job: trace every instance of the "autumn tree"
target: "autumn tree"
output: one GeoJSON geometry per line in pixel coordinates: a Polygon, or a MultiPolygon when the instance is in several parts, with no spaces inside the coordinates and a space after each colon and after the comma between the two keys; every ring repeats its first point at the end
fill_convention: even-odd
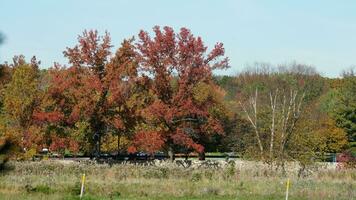
{"type": "Polygon", "coordinates": [[[57,65],[49,71],[50,79],[49,88],[41,109],[36,112],[37,119],[56,129],[54,132],[61,137],[73,137],[79,143],[83,151],[88,153],[91,151],[97,155],[100,151],[100,141],[102,136],[109,132],[117,134],[120,138],[121,132],[128,133],[135,124],[136,114],[136,107],[141,105],[135,104],[137,99],[141,99],[139,95],[134,92],[144,90],[146,83],[137,77],[137,64],[134,60],[136,56],[131,40],[125,40],[115,55],[112,56],[110,38],[108,32],[103,36],[99,36],[97,31],[85,31],[82,36],[78,37],[79,44],[72,48],[68,48],[63,54],[69,59],[70,67],[61,67],[57,65]]]}
{"type": "Polygon", "coordinates": [[[348,135],[349,141],[354,142],[356,142],[356,75],[355,70],[351,69],[348,71],[344,72],[343,76],[343,80],[344,84],[343,85],[339,90],[340,94],[338,102],[339,102],[335,109],[335,119],[338,126],[342,128],[346,131],[348,135]]]}
{"type": "Polygon", "coordinates": [[[32,127],[34,122],[32,117],[33,113],[40,101],[39,74],[39,70],[38,68],[39,62],[37,62],[35,56],[31,61],[31,63],[26,63],[23,56],[19,56],[14,58],[13,69],[13,74],[10,82],[5,86],[4,95],[4,103],[3,114],[6,119],[5,124],[5,132],[11,132],[16,135],[18,144],[26,151],[30,149],[35,145],[33,139],[38,132],[32,127]]]}
{"type": "Polygon", "coordinates": [[[238,92],[238,99],[242,112],[252,127],[254,139],[257,148],[258,158],[262,159],[268,162],[278,161],[282,166],[286,159],[290,159],[290,144],[293,143],[298,133],[297,127],[301,120],[303,109],[306,105],[316,101],[323,91],[324,84],[321,78],[314,70],[307,66],[299,65],[294,63],[289,66],[279,66],[277,69],[266,64],[262,64],[255,69],[249,70],[237,76],[238,84],[242,87],[238,92]]]}
{"type": "Polygon", "coordinates": [[[347,135],[344,129],[337,127],[336,121],[327,116],[323,116],[318,119],[318,122],[314,121],[317,127],[313,130],[314,133],[317,138],[319,143],[315,145],[318,150],[318,152],[323,153],[338,153],[343,151],[347,145],[348,144],[347,135]]]}
{"type": "Polygon", "coordinates": [[[125,143],[128,139],[132,139],[133,135],[137,130],[137,126],[144,121],[143,120],[140,112],[145,106],[150,97],[148,93],[149,81],[148,76],[139,76],[139,71],[136,48],[132,43],[134,41],[133,38],[129,40],[124,40],[120,47],[115,54],[108,66],[107,79],[110,83],[108,99],[106,103],[108,110],[105,117],[105,120],[112,134],[117,136],[117,147],[118,153],[123,150],[127,150],[127,142],[125,143]],[[119,147],[122,142],[125,147],[119,147]]]}
{"type": "Polygon", "coordinates": [[[13,71],[11,67],[7,64],[0,64],[0,110],[2,113],[3,109],[3,104],[4,96],[5,86],[11,81],[12,71],[13,71]]]}
{"type": "Polygon", "coordinates": [[[200,140],[213,134],[223,132],[221,124],[215,115],[219,112],[219,106],[217,105],[219,101],[220,89],[216,86],[212,80],[212,70],[226,68],[228,65],[228,58],[223,58],[224,50],[222,43],[217,43],[211,51],[207,54],[207,48],[200,37],[195,37],[187,28],[181,28],[180,33],[175,33],[172,28],[168,27],[161,28],[157,26],[153,28],[154,34],[153,39],[148,32],[142,31],[139,34],[139,40],[137,44],[139,64],[145,74],[151,79],[150,92],[153,96],[147,107],[142,111],[148,126],[145,133],[139,132],[136,138],[136,144],[141,144],[145,145],[146,138],[152,136],[150,141],[155,138],[155,148],[150,147],[150,151],[162,149],[167,150],[172,160],[174,155],[174,148],[177,146],[183,147],[197,151],[203,155],[204,148],[200,140]]]}
{"type": "MultiPolygon", "coordinates": [[[[5,164],[8,160],[10,156],[10,154],[16,146],[14,143],[14,137],[9,136],[11,135],[6,134],[6,121],[3,108],[3,104],[5,85],[6,85],[10,82],[11,78],[11,73],[12,71],[10,67],[6,64],[0,64],[0,170],[2,170],[3,169],[5,164]]],[[[0,46],[3,41],[3,36],[0,32],[0,46]]]]}
{"type": "Polygon", "coordinates": [[[356,142],[356,76],[354,71],[352,69],[343,72],[343,78],[331,81],[330,90],[324,96],[321,102],[323,110],[326,112],[335,120],[338,127],[342,128],[347,132],[348,138],[350,142],[356,142]]]}

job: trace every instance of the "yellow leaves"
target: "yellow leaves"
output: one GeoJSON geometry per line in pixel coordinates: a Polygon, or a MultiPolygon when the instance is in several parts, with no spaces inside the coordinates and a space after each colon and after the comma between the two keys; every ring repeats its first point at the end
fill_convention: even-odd
{"type": "Polygon", "coordinates": [[[11,82],[7,86],[5,90],[4,97],[4,109],[8,117],[11,122],[16,124],[19,126],[24,126],[29,120],[32,115],[32,110],[33,112],[35,102],[38,97],[39,93],[38,71],[30,65],[22,65],[17,67],[16,66],[11,82]]]}
{"type": "Polygon", "coordinates": [[[126,150],[130,143],[129,139],[125,136],[120,136],[109,133],[107,134],[106,133],[102,139],[102,141],[101,150],[104,152],[114,152],[118,150],[118,146],[120,151],[126,150]],[[119,140],[120,138],[120,142],[119,140]],[[118,143],[119,141],[119,145],[118,143]]]}
{"type": "Polygon", "coordinates": [[[321,121],[320,126],[321,126],[315,133],[319,141],[321,149],[327,152],[340,152],[347,144],[347,136],[344,130],[340,128],[336,127],[335,121],[328,117],[321,121]]]}
{"type": "Polygon", "coordinates": [[[203,83],[199,83],[193,88],[193,92],[194,98],[197,102],[202,103],[206,101],[210,96],[210,91],[211,87],[207,84],[203,83]]]}
{"type": "Polygon", "coordinates": [[[198,102],[199,104],[203,104],[209,102],[220,103],[222,102],[226,92],[222,89],[219,87],[215,85],[202,82],[200,82],[194,86],[193,91],[193,96],[194,100],[198,102]]]}
{"type": "Polygon", "coordinates": [[[5,124],[2,122],[0,122],[0,137],[6,138],[9,139],[14,143],[19,143],[22,136],[21,129],[19,127],[15,127],[9,126],[5,124]]]}
{"type": "Polygon", "coordinates": [[[141,102],[143,98],[142,98],[141,94],[137,93],[132,94],[128,99],[127,98],[126,104],[129,109],[133,109],[136,106],[141,106],[142,108],[143,102],[141,102]]]}
{"type": "Polygon", "coordinates": [[[226,93],[222,88],[213,84],[209,84],[204,82],[199,82],[193,89],[193,97],[195,101],[196,101],[198,105],[208,106],[208,112],[214,117],[220,118],[224,116],[231,117],[232,117],[233,113],[226,109],[226,106],[224,101],[224,97],[226,93]]]}
{"type": "Polygon", "coordinates": [[[29,160],[32,159],[33,156],[36,155],[37,152],[35,148],[32,148],[30,149],[23,154],[21,155],[21,159],[25,160],[29,160]]]}
{"type": "Polygon", "coordinates": [[[72,138],[78,141],[84,141],[86,134],[86,132],[91,132],[90,128],[90,124],[88,122],[82,121],[80,121],[75,123],[75,128],[72,129],[71,134],[72,138]]]}
{"type": "Polygon", "coordinates": [[[135,127],[134,132],[136,133],[142,131],[152,131],[161,132],[165,132],[169,131],[168,127],[162,123],[158,124],[154,124],[154,125],[146,123],[140,123],[135,127]]]}

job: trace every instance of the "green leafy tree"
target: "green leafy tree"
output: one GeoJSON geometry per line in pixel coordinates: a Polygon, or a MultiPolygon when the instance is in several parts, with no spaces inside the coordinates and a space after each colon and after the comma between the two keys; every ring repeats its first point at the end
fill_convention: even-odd
{"type": "Polygon", "coordinates": [[[344,80],[344,84],[339,90],[338,102],[336,105],[335,111],[336,111],[334,114],[336,122],[338,126],[344,128],[348,135],[350,141],[355,142],[356,140],[356,76],[352,75],[354,76],[345,77],[344,80]]]}

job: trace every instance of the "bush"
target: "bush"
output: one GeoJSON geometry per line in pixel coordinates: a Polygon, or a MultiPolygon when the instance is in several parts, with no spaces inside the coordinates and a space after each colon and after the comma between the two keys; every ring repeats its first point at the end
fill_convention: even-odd
{"type": "Polygon", "coordinates": [[[337,156],[337,160],[338,164],[337,167],[340,169],[351,169],[349,168],[355,169],[356,167],[356,158],[351,152],[347,151],[337,156]]]}
{"type": "Polygon", "coordinates": [[[24,160],[29,160],[33,159],[37,152],[36,149],[32,148],[31,148],[28,150],[23,154],[22,153],[21,159],[24,160]]]}

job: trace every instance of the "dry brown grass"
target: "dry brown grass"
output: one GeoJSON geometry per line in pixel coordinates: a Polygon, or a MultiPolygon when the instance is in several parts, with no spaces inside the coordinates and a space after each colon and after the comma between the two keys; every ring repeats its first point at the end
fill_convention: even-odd
{"type": "Polygon", "coordinates": [[[266,166],[260,163],[250,162],[238,162],[234,165],[226,164],[220,168],[198,167],[199,164],[194,167],[184,168],[168,163],[157,163],[152,166],[147,166],[127,164],[114,165],[72,162],[43,161],[39,162],[13,162],[9,164],[8,170],[0,174],[0,199],[74,199],[78,198],[81,174],[85,173],[87,177],[86,192],[86,199],[283,199],[285,188],[286,177],[291,179],[290,199],[352,199],[356,197],[356,170],[337,170],[329,168],[313,168],[308,177],[298,178],[297,171],[290,166],[287,177],[278,172],[272,171],[266,166]]]}

